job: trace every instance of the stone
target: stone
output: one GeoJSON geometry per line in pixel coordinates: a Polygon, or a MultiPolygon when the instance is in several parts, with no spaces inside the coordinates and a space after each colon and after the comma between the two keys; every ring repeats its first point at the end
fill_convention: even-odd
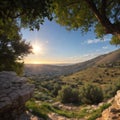
{"type": "Polygon", "coordinates": [[[19,115],[23,113],[25,109],[25,102],[29,100],[32,96],[34,91],[34,85],[32,85],[27,82],[27,78],[23,77],[19,77],[15,72],[11,72],[3,71],[4,72],[0,72],[0,120],[16,120],[14,119],[19,118],[19,115]]]}
{"type": "Polygon", "coordinates": [[[112,97],[111,103],[112,105],[108,108],[102,112],[102,117],[95,119],[98,120],[120,120],[120,90],[118,91],[117,92],[117,93],[114,98],[114,101],[112,97]]]}

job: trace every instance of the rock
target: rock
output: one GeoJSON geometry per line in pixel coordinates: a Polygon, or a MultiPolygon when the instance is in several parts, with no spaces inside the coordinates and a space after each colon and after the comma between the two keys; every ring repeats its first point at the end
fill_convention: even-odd
{"type": "Polygon", "coordinates": [[[29,100],[32,96],[33,95],[34,87],[33,85],[29,84],[28,83],[26,78],[17,76],[15,72],[11,72],[3,71],[4,72],[0,72],[0,120],[14,120],[19,117],[19,115],[23,113],[25,109],[25,102],[29,100]]]}
{"type": "Polygon", "coordinates": [[[118,91],[117,92],[117,96],[116,94],[115,99],[116,103],[119,107],[120,109],[120,90],[118,91]]]}
{"type": "Polygon", "coordinates": [[[102,117],[95,119],[98,120],[120,120],[120,90],[118,91],[117,92],[117,93],[114,98],[114,101],[113,99],[111,100],[112,104],[111,106],[102,112],[102,117]],[[113,101],[113,102],[112,103],[112,101],[113,101]]]}

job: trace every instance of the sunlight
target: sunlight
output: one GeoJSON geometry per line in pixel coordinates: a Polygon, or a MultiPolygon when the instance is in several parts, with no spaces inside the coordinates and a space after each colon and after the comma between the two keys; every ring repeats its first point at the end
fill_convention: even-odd
{"type": "Polygon", "coordinates": [[[34,54],[39,55],[37,54],[42,54],[43,52],[42,44],[38,43],[40,42],[34,42],[36,43],[32,43],[33,51],[34,54]]]}
{"type": "Polygon", "coordinates": [[[33,52],[34,54],[38,54],[42,52],[42,50],[41,46],[37,45],[33,45],[33,52]]]}

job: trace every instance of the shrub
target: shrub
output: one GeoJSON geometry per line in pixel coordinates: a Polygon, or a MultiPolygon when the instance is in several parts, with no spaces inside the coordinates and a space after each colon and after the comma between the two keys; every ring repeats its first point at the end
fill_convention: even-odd
{"type": "Polygon", "coordinates": [[[104,98],[107,99],[111,98],[112,97],[116,94],[116,87],[114,85],[110,84],[111,85],[107,85],[104,89],[104,98]]]}
{"type": "Polygon", "coordinates": [[[76,104],[80,103],[79,91],[76,89],[74,88],[73,90],[70,86],[66,86],[62,88],[63,89],[59,91],[59,97],[61,102],[64,103],[72,103],[76,104]]]}
{"type": "Polygon", "coordinates": [[[116,94],[117,90],[120,90],[120,80],[115,80],[117,81],[112,82],[112,84],[108,84],[104,89],[104,97],[107,99],[112,97],[116,94]]]}
{"type": "Polygon", "coordinates": [[[54,85],[54,88],[52,92],[53,95],[56,96],[58,95],[59,90],[61,90],[61,85],[57,83],[54,85]]]}
{"type": "Polygon", "coordinates": [[[101,89],[95,85],[92,85],[88,84],[84,86],[83,87],[81,90],[81,94],[82,102],[86,104],[96,104],[100,103],[103,99],[103,93],[101,89]]]}

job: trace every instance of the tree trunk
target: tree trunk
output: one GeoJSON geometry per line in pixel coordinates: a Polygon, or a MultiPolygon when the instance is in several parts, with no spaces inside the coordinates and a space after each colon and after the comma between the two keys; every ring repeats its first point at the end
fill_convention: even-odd
{"type": "Polygon", "coordinates": [[[106,8],[105,9],[106,3],[107,2],[103,0],[102,3],[103,1],[103,5],[101,9],[101,10],[105,12],[103,12],[101,13],[97,8],[93,1],[91,0],[85,0],[85,1],[88,5],[88,6],[93,12],[97,19],[102,25],[104,28],[106,34],[110,34],[115,35],[119,38],[120,41],[120,24],[119,23],[117,24],[112,24],[108,18],[107,19],[106,14],[105,10],[106,8]],[[102,10],[103,8],[104,10],[102,10]]]}

